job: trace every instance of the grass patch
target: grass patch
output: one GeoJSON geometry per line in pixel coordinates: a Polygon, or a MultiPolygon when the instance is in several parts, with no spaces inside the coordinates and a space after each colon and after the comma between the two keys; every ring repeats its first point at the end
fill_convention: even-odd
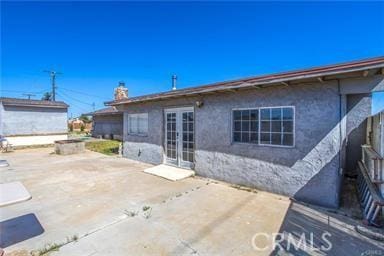
{"type": "Polygon", "coordinates": [[[101,141],[89,141],[85,144],[87,149],[93,151],[108,155],[117,155],[118,153],[120,141],[110,140],[103,140],[101,141]]]}
{"type": "Polygon", "coordinates": [[[75,135],[80,136],[78,135],[83,136],[89,136],[89,133],[82,131],[71,131],[70,130],[69,135],[75,135]]]}

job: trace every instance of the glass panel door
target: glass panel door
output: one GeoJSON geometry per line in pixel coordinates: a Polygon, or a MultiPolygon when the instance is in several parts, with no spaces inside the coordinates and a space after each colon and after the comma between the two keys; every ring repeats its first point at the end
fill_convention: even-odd
{"type": "Polygon", "coordinates": [[[176,112],[172,112],[170,113],[166,113],[166,141],[166,155],[168,159],[168,161],[170,161],[175,164],[177,163],[177,138],[176,121],[176,117],[177,113],[176,112]]]}
{"type": "Polygon", "coordinates": [[[182,112],[182,148],[181,146],[182,152],[181,151],[182,157],[182,161],[187,163],[181,163],[187,166],[194,161],[194,112],[190,111],[187,112],[182,112]]]}
{"type": "Polygon", "coordinates": [[[193,168],[194,156],[194,112],[192,107],[188,107],[186,108],[178,108],[165,110],[165,140],[166,162],[167,163],[182,167],[193,168]]]}

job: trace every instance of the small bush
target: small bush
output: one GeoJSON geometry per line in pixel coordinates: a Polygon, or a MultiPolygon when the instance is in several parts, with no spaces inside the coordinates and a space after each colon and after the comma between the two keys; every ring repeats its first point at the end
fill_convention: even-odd
{"type": "Polygon", "coordinates": [[[73,132],[73,124],[71,123],[69,124],[68,125],[69,131],[72,132],[73,132]]]}

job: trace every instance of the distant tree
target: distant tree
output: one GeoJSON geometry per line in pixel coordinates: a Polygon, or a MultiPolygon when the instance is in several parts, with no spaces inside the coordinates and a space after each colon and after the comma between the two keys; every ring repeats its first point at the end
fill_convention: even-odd
{"type": "Polygon", "coordinates": [[[71,121],[68,125],[69,131],[72,132],[73,132],[73,124],[71,121]]]}
{"type": "Polygon", "coordinates": [[[84,115],[82,115],[78,118],[83,121],[85,123],[90,123],[91,122],[90,118],[86,115],[82,114],[84,115]]]}
{"type": "Polygon", "coordinates": [[[85,129],[85,125],[83,124],[81,124],[80,130],[82,133],[85,129]]]}
{"type": "Polygon", "coordinates": [[[46,92],[45,94],[44,92],[44,96],[43,94],[42,100],[51,101],[52,99],[52,94],[48,92],[46,92]]]}

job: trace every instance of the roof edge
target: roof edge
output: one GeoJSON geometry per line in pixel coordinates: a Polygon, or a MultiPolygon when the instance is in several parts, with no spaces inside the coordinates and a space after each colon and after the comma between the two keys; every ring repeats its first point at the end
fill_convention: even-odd
{"type": "Polygon", "coordinates": [[[297,70],[250,77],[246,78],[231,80],[198,86],[181,89],[174,91],[169,91],[145,95],[140,96],[117,101],[109,101],[103,103],[107,106],[113,106],[132,103],[156,100],[189,95],[200,94],[228,89],[236,89],[250,87],[254,87],[260,85],[279,83],[318,77],[349,73],[384,67],[384,56],[356,61],[342,63],[297,70]]]}

